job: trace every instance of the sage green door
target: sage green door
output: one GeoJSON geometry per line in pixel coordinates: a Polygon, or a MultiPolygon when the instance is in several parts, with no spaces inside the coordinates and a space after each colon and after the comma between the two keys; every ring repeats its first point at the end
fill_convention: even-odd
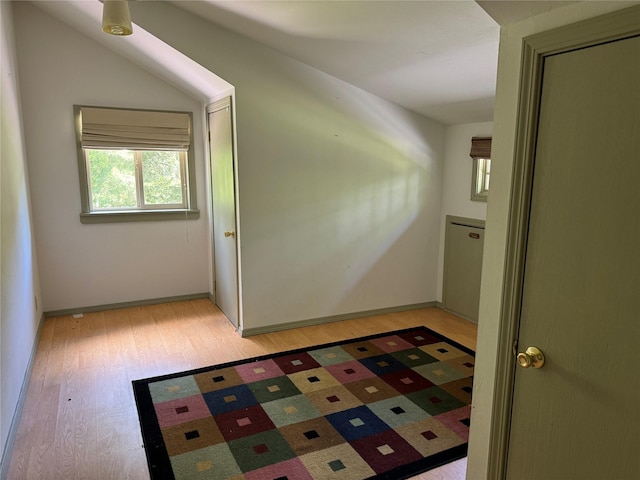
{"type": "Polygon", "coordinates": [[[548,56],[544,61],[538,131],[535,154],[529,228],[525,261],[518,349],[521,353],[529,346],[539,347],[547,358],[543,368],[516,368],[512,415],[507,462],[507,478],[515,480],[630,480],[640,478],[640,369],[638,359],[640,343],[640,36],[548,56]]]}
{"type": "Polygon", "coordinates": [[[484,221],[451,216],[448,215],[445,232],[445,246],[443,296],[443,308],[473,322],[478,321],[484,236],[484,221]]]}
{"type": "Polygon", "coordinates": [[[231,99],[227,98],[223,101],[217,103],[209,114],[209,137],[211,160],[211,172],[213,224],[213,237],[215,284],[215,301],[218,306],[236,328],[239,326],[239,297],[238,274],[235,183],[233,137],[231,103],[231,99]]]}

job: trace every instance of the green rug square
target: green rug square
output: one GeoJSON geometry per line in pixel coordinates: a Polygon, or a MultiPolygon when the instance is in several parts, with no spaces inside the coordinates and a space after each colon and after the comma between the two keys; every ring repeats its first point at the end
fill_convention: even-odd
{"type": "Polygon", "coordinates": [[[280,376],[248,384],[247,386],[252,392],[259,403],[265,403],[284,398],[300,395],[300,391],[289,378],[288,376],[280,376]]]}
{"type": "Polygon", "coordinates": [[[437,386],[435,386],[426,390],[408,394],[407,396],[411,401],[419,406],[432,416],[434,416],[454,410],[466,405],[458,399],[437,386]]]}
{"type": "Polygon", "coordinates": [[[308,352],[320,365],[324,366],[348,362],[355,359],[344,350],[344,349],[339,346],[332,346],[334,347],[323,348],[308,352]]]}
{"type": "Polygon", "coordinates": [[[213,478],[230,478],[234,476],[240,476],[242,472],[227,444],[220,444],[189,452],[171,457],[171,463],[176,480],[210,480],[213,478]]]}
{"type": "Polygon", "coordinates": [[[436,385],[438,385],[451,382],[468,376],[468,375],[455,368],[448,363],[443,361],[439,361],[418,366],[412,369],[436,385]]]}
{"type": "Polygon", "coordinates": [[[304,395],[296,395],[298,396],[289,397],[262,404],[263,409],[267,414],[276,427],[280,427],[316,418],[322,416],[320,412],[304,395]]]}
{"type": "Polygon", "coordinates": [[[278,430],[269,430],[258,434],[242,438],[228,442],[229,448],[241,470],[246,472],[291,459],[296,457],[295,453],[278,430]]]}
{"type": "Polygon", "coordinates": [[[149,392],[154,404],[183,398],[201,394],[201,392],[193,376],[189,375],[156,382],[149,385],[149,392]]]}
{"type": "Polygon", "coordinates": [[[430,416],[426,411],[404,396],[397,396],[367,405],[369,409],[373,412],[388,425],[393,428],[399,427],[411,423],[428,418],[430,416]]]}

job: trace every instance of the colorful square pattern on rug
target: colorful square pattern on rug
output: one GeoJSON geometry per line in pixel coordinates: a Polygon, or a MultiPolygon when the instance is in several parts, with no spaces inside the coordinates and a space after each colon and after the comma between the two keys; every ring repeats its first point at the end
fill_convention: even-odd
{"type": "Polygon", "coordinates": [[[134,391],[151,478],[155,480],[320,480],[399,479],[406,478],[465,456],[467,449],[474,360],[472,351],[424,327],[412,328],[266,356],[133,382],[134,391]]]}

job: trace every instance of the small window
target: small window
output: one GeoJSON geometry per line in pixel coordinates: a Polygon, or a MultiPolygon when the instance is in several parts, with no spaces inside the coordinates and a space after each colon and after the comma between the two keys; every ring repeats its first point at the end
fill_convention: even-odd
{"type": "Polygon", "coordinates": [[[482,201],[486,202],[489,191],[491,168],[491,137],[474,137],[472,140],[472,146],[470,155],[473,159],[472,175],[471,196],[471,201],[482,201]]]}
{"type": "Polygon", "coordinates": [[[487,158],[474,159],[474,166],[473,170],[475,175],[475,184],[473,190],[475,196],[482,196],[486,200],[489,190],[490,175],[491,159],[487,158]]]}
{"type": "Polygon", "coordinates": [[[187,208],[186,167],[186,153],[179,151],[165,151],[149,150],[145,151],[94,149],[84,149],[87,173],[89,180],[90,210],[96,212],[134,210],[183,209],[187,208]]]}
{"type": "Polygon", "coordinates": [[[81,223],[88,223],[197,218],[200,213],[196,210],[191,139],[191,114],[187,112],[166,112],[118,109],[97,107],[75,107],[78,140],[79,166],[82,206],[81,223]]]}

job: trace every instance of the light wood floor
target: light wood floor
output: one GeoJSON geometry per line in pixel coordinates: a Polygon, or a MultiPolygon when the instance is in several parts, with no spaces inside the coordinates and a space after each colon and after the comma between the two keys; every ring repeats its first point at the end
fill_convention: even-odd
{"type": "MultiPolygon", "coordinates": [[[[68,316],[45,319],[8,473],[8,480],[98,480],[149,479],[148,472],[131,385],[130,381],[249,357],[420,325],[425,325],[474,350],[476,343],[476,325],[434,308],[383,315],[242,338],[235,331],[224,315],[208,300],[190,301],[86,314],[81,319],[68,316]]],[[[421,480],[461,480],[465,478],[466,458],[416,477],[421,480]]]]}

